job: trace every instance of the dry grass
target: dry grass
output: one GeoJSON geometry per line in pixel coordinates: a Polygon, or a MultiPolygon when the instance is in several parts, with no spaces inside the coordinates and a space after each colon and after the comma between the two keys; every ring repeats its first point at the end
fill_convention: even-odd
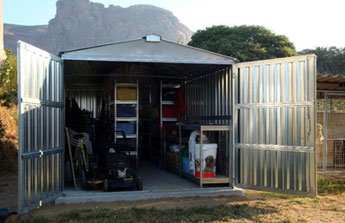
{"type": "Polygon", "coordinates": [[[0,106],[0,117],[5,129],[5,134],[2,140],[0,151],[0,172],[17,172],[17,158],[18,146],[17,148],[18,140],[18,127],[17,112],[18,114],[17,106],[11,103],[10,107],[6,107],[0,106]]]}
{"type": "Polygon", "coordinates": [[[172,222],[297,222],[345,222],[345,195],[334,195],[320,196],[313,198],[294,196],[282,196],[279,194],[262,192],[247,190],[246,195],[241,197],[233,196],[210,198],[180,198],[127,202],[99,203],[74,204],[66,205],[49,205],[35,211],[21,219],[22,223],[41,222],[54,222],[58,223],[63,222],[172,222]]]}

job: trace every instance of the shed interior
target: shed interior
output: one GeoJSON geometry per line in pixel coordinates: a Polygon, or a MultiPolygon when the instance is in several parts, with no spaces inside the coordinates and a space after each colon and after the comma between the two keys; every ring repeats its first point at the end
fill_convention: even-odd
{"type": "MultiPolygon", "coordinates": [[[[231,127],[231,75],[232,69],[231,65],[166,63],[121,62],[72,60],[65,60],[64,64],[66,108],[65,116],[66,127],[78,133],[87,132],[91,142],[92,151],[88,148],[88,157],[89,169],[86,177],[89,183],[95,183],[98,178],[105,178],[97,172],[105,166],[111,143],[124,143],[123,137],[119,136],[113,130],[123,130],[120,124],[132,125],[128,131],[133,131],[127,135],[127,142],[131,149],[131,163],[138,175],[143,181],[143,190],[162,189],[176,189],[186,187],[198,187],[199,185],[187,180],[181,173],[188,172],[181,156],[184,150],[188,155],[188,141],[193,128],[179,131],[179,124],[185,126],[217,125],[231,127]],[[137,83],[137,97],[130,100],[137,100],[138,104],[119,103],[119,92],[116,86],[123,84],[133,84],[123,87],[134,90],[137,83]],[[130,112],[131,108],[137,118],[129,117],[125,114],[125,118],[119,118],[119,109],[121,107],[130,112]],[[176,153],[170,150],[174,145],[178,148],[181,140],[180,152],[176,153]],[[75,103],[80,110],[76,110],[75,103]],[[170,117],[164,119],[163,115],[170,117]],[[165,85],[169,89],[163,89],[165,85]]],[[[215,165],[216,169],[216,178],[223,177],[221,181],[215,181],[201,186],[216,185],[229,185],[230,161],[231,157],[230,148],[230,131],[204,132],[210,143],[217,143],[218,147],[215,165]]],[[[73,186],[73,177],[71,173],[71,168],[75,169],[75,177],[80,184],[82,178],[77,169],[78,161],[75,160],[75,167],[70,166],[69,155],[66,151],[65,174],[65,183],[67,187],[73,186]]],[[[83,186],[86,190],[91,188],[101,189],[100,185],[94,185],[83,186]]],[[[71,146],[71,153],[75,159],[76,147],[71,146]]],[[[198,182],[198,178],[193,180],[198,182]]]]}

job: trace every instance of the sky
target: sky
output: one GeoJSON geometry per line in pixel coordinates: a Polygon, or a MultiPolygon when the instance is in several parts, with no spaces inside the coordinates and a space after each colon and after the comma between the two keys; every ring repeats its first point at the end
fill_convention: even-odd
{"type": "MultiPolygon", "coordinates": [[[[248,25],[260,25],[265,27],[277,34],[286,35],[295,45],[298,51],[308,48],[314,48],[318,46],[328,47],[330,46],[345,47],[345,1],[341,0],[242,0],[138,0],[90,0],[93,2],[103,3],[107,8],[110,4],[126,7],[137,4],[151,4],[171,11],[180,21],[193,31],[201,30],[214,25],[225,25],[229,26],[248,25]]],[[[3,0],[3,15],[4,23],[8,23],[24,25],[35,25],[48,24],[49,20],[55,16],[56,6],[56,0],[3,0]]]]}

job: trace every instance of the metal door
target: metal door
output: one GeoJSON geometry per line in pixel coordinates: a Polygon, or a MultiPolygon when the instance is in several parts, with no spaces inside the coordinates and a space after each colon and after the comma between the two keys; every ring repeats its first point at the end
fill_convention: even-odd
{"type": "Polygon", "coordinates": [[[64,114],[63,78],[62,63],[61,59],[44,51],[23,42],[18,42],[18,96],[19,118],[19,135],[18,166],[18,208],[20,215],[41,206],[45,203],[50,201],[61,195],[63,188],[64,138],[63,126],[64,114]]]}
{"type": "Polygon", "coordinates": [[[317,194],[316,181],[315,135],[315,117],[316,55],[306,55],[286,58],[240,63],[235,65],[235,70],[233,91],[234,95],[234,148],[233,152],[234,160],[234,174],[236,186],[247,188],[313,196],[317,194]]]}

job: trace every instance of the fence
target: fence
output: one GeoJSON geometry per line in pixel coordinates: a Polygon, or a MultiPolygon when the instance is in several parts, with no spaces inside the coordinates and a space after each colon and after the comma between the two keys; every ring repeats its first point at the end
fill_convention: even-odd
{"type": "Polygon", "coordinates": [[[318,171],[319,174],[328,175],[345,175],[345,92],[318,91],[317,96],[317,123],[316,146],[316,152],[318,171]]]}

